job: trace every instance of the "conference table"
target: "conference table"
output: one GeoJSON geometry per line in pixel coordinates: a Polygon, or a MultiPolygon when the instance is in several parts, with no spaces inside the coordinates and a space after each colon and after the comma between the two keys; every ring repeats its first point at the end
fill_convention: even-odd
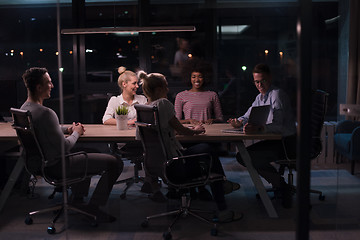
{"type": "MultiPolygon", "coordinates": [[[[204,134],[189,136],[178,135],[177,138],[180,142],[191,142],[196,143],[203,142],[232,143],[236,145],[236,150],[240,153],[249,173],[253,183],[270,218],[277,218],[278,215],[268,195],[261,179],[257,172],[254,168],[250,157],[245,147],[244,140],[270,140],[281,139],[281,135],[264,133],[255,134],[233,133],[223,132],[223,130],[231,128],[230,124],[221,123],[220,124],[204,125],[206,131],[204,134]]],[[[83,143],[90,142],[129,142],[136,141],[135,136],[135,127],[130,127],[126,130],[117,130],[116,126],[112,125],[92,124],[85,124],[85,134],[80,137],[78,141],[83,143]]],[[[1,194],[0,201],[0,212],[1,212],[10,193],[24,166],[24,162],[20,156],[1,194]]],[[[0,123],[0,142],[12,142],[16,143],[18,141],[15,130],[13,130],[10,123],[0,123]]]]}

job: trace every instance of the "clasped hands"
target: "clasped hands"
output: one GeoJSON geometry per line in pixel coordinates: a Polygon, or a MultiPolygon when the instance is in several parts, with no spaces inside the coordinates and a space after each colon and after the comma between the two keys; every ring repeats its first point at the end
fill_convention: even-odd
{"type": "Polygon", "coordinates": [[[79,123],[80,122],[76,123],[74,122],[73,121],[72,126],[68,127],[67,130],[69,134],[71,134],[75,131],[79,133],[79,135],[83,135],[86,130],[83,124],[79,123]]]}

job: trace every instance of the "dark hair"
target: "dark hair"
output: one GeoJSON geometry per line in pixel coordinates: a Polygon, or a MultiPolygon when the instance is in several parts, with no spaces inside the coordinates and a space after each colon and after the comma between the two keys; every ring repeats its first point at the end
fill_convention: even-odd
{"type": "Polygon", "coordinates": [[[204,79],[203,87],[204,87],[209,84],[212,80],[212,69],[211,65],[207,62],[201,59],[197,58],[193,58],[187,61],[186,61],[183,67],[183,79],[185,83],[189,86],[191,86],[191,74],[194,72],[198,72],[202,74],[204,79]]]}
{"type": "Polygon", "coordinates": [[[26,87],[29,91],[31,94],[35,94],[36,88],[36,86],[43,83],[43,78],[44,74],[48,72],[48,70],[46,68],[34,67],[33,68],[27,69],[23,75],[22,74],[22,78],[26,87]]]}
{"type": "Polygon", "coordinates": [[[268,65],[263,63],[259,63],[261,64],[258,64],[254,67],[253,72],[254,73],[260,73],[264,74],[271,75],[271,73],[270,69],[268,65]]]}

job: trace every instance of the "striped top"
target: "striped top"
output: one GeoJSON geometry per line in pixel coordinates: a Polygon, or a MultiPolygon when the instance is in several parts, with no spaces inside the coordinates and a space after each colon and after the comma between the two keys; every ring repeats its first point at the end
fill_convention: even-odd
{"type": "Polygon", "coordinates": [[[175,108],[176,116],[179,120],[184,119],[194,119],[200,121],[205,121],[209,119],[218,119],[222,121],[223,117],[220,103],[219,98],[216,92],[211,91],[197,92],[193,92],[186,90],[177,94],[175,101],[175,108]]]}

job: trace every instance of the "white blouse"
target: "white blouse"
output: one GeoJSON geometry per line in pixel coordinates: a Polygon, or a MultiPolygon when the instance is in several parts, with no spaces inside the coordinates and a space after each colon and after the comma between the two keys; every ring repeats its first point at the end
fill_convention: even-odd
{"type": "Polygon", "coordinates": [[[117,107],[122,105],[127,107],[129,111],[127,116],[128,120],[135,119],[136,117],[136,110],[134,107],[135,104],[145,104],[147,103],[147,99],[145,96],[141,95],[134,95],[134,99],[131,105],[128,104],[123,98],[122,94],[120,95],[111,97],[108,103],[107,107],[103,116],[102,121],[103,123],[109,119],[114,118],[115,118],[115,114],[116,110],[117,107]]]}

